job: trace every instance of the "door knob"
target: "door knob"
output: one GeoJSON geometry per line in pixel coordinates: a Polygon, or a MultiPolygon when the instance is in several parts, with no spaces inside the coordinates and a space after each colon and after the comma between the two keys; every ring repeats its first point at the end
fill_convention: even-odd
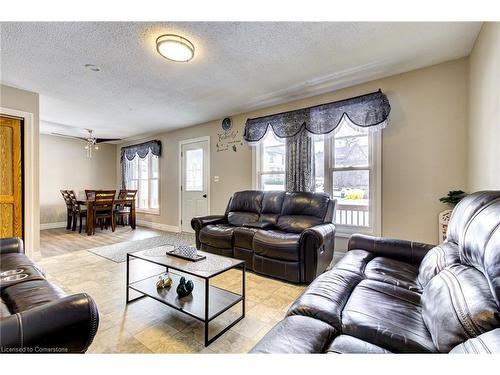
{"type": "Polygon", "coordinates": [[[207,194],[203,194],[203,198],[207,198],[207,194]]]}

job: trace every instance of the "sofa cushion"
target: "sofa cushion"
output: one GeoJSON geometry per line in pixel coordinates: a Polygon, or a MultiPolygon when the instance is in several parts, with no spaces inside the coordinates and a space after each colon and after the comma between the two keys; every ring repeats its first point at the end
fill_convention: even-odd
{"type": "Polygon", "coordinates": [[[420,294],[409,290],[374,280],[363,280],[354,289],[342,313],[342,332],[394,352],[416,353],[421,352],[436,352],[431,336],[424,323],[421,312],[420,294]]]}
{"type": "Polygon", "coordinates": [[[257,228],[243,227],[236,227],[233,232],[234,240],[234,247],[246,249],[252,249],[253,243],[253,239],[255,234],[258,230],[257,228]]]}
{"type": "Polygon", "coordinates": [[[2,255],[0,265],[0,271],[4,271],[18,268],[22,268],[22,266],[30,266],[38,268],[34,262],[30,259],[23,253],[8,253],[2,255]]]}
{"type": "Polygon", "coordinates": [[[297,354],[314,353],[323,353],[331,342],[336,332],[333,327],[316,319],[302,316],[291,316],[281,321],[270,330],[264,337],[251,351],[251,353],[293,353],[297,354]]]}
{"type": "Polygon", "coordinates": [[[327,353],[342,354],[389,354],[392,353],[380,347],[370,343],[351,336],[345,335],[338,335],[332,342],[329,346],[326,351],[327,353]]]}
{"type": "Polygon", "coordinates": [[[437,274],[450,265],[460,263],[460,260],[458,252],[458,245],[452,242],[445,242],[433,248],[426,254],[419,267],[418,281],[422,288],[426,286],[429,281],[437,274]]]}
{"type": "Polygon", "coordinates": [[[228,221],[231,225],[240,226],[246,223],[258,221],[260,212],[262,208],[262,204],[263,192],[259,191],[253,191],[249,190],[249,191],[236,192],[232,197],[228,209],[228,221]]]}
{"type": "Polygon", "coordinates": [[[228,215],[228,220],[229,224],[236,226],[241,226],[245,224],[257,222],[260,216],[256,213],[250,212],[242,212],[236,211],[238,212],[229,212],[228,215]]]}
{"type": "Polygon", "coordinates": [[[42,280],[34,280],[18,283],[2,290],[1,298],[2,298],[9,309],[13,314],[28,310],[65,297],[65,293],[59,288],[45,280],[41,279],[42,280]]]}
{"type": "Polygon", "coordinates": [[[328,209],[329,199],[328,195],[324,194],[304,192],[295,192],[293,193],[286,193],[283,203],[282,210],[277,222],[277,227],[281,230],[294,233],[300,233],[306,229],[319,224],[323,223],[328,209]]]}
{"type": "Polygon", "coordinates": [[[279,215],[280,215],[283,203],[285,192],[277,191],[264,192],[262,203],[262,208],[259,220],[266,223],[276,224],[279,215]]]}
{"type": "Polygon", "coordinates": [[[258,230],[253,238],[253,249],[255,253],[265,257],[288,261],[299,261],[299,243],[300,235],[298,234],[288,233],[276,230],[258,230]]]}
{"type": "Polygon", "coordinates": [[[366,278],[383,282],[410,290],[417,291],[421,291],[420,285],[417,280],[418,274],[418,269],[416,266],[400,261],[383,257],[376,257],[367,263],[364,271],[366,278]]]}
{"type": "Polygon", "coordinates": [[[455,354],[483,354],[500,353],[500,328],[497,328],[474,338],[472,338],[461,344],[455,347],[450,353],[455,354]]]}
{"type": "Polygon", "coordinates": [[[279,217],[277,223],[277,228],[283,231],[293,233],[300,233],[307,229],[312,227],[323,223],[322,219],[313,216],[299,215],[283,215],[279,217]]]}
{"type": "Polygon", "coordinates": [[[456,264],[442,271],[430,281],[424,289],[422,296],[423,318],[432,336],[433,342],[440,352],[449,352],[452,348],[468,339],[500,326],[500,312],[492,295],[488,284],[482,273],[472,267],[456,264]]]}
{"type": "Polygon", "coordinates": [[[235,227],[230,225],[224,224],[219,224],[215,225],[208,225],[202,228],[199,235],[199,239],[201,243],[214,247],[223,248],[232,248],[233,242],[233,232],[235,227]]]}
{"type": "Polygon", "coordinates": [[[335,268],[324,273],[315,279],[304,292],[292,305],[287,313],[288,316],[295,315],[299,315],[313,317],[331,325],[340,331],[342,324],[342,311],[350,296],[355,287],[363,280],[363,276],[359,273],[355,273],[350,271],[335,268]]]}

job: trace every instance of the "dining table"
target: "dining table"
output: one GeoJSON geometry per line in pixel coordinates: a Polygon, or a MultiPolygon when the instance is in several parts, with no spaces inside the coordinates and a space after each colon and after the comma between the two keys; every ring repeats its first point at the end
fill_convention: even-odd
{"type": "MultiPolygon", "coordinates": [[[[92,225],[90,225],[94,223],[94,200],[85,199],[83,200],[77,200],[78,204],[86,206],[87,211],[86,226],[86,232],[88,236],[92,235],[92,225]]],[[[136,229],[136,216],[135,199],[126,198],[124,199],[114,199],[114,205],[127,205],[130,209],[130,225],[132,229],[136,229]]]]}

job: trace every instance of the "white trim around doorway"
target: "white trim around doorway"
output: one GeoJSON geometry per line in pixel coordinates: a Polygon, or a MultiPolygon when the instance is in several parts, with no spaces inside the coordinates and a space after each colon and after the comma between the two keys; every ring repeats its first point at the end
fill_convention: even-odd
{"type": "Polygon", "coordinates": [[[178,202],[178,223],[179,231],[182,232],[182,226],[181,222],[182,218],[182,193],[181,189],[182,179],[182,157],[181,159],[182,146],[186,144],[194,143],[203,141],[207,141],[208,153],[208,184],[207,188],[208,202],[208,215],[210,215],[211,209],[211,157],[210,140],[210,136],[203,136],[201,137],[193,138],[182,140],[178,142],[178,202]]]}

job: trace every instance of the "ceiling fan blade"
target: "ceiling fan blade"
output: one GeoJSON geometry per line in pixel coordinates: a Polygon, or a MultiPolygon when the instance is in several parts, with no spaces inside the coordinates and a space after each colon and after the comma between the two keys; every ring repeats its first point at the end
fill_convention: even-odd
{"type": "Polygon", "coordinates": [[[55,136],[74,139],[80,140],[84,142],[87,142],[87,139],[83,137],[79,137],[68,135],[63,134],[59,133],[51,132],[50,134],[55,136]]]}
{"type": "Polygon", "coordinates": [[[96,143],[100,143],[107,142],[118,141],[122,139],[106,138],[96,138],[96,143]]]}

